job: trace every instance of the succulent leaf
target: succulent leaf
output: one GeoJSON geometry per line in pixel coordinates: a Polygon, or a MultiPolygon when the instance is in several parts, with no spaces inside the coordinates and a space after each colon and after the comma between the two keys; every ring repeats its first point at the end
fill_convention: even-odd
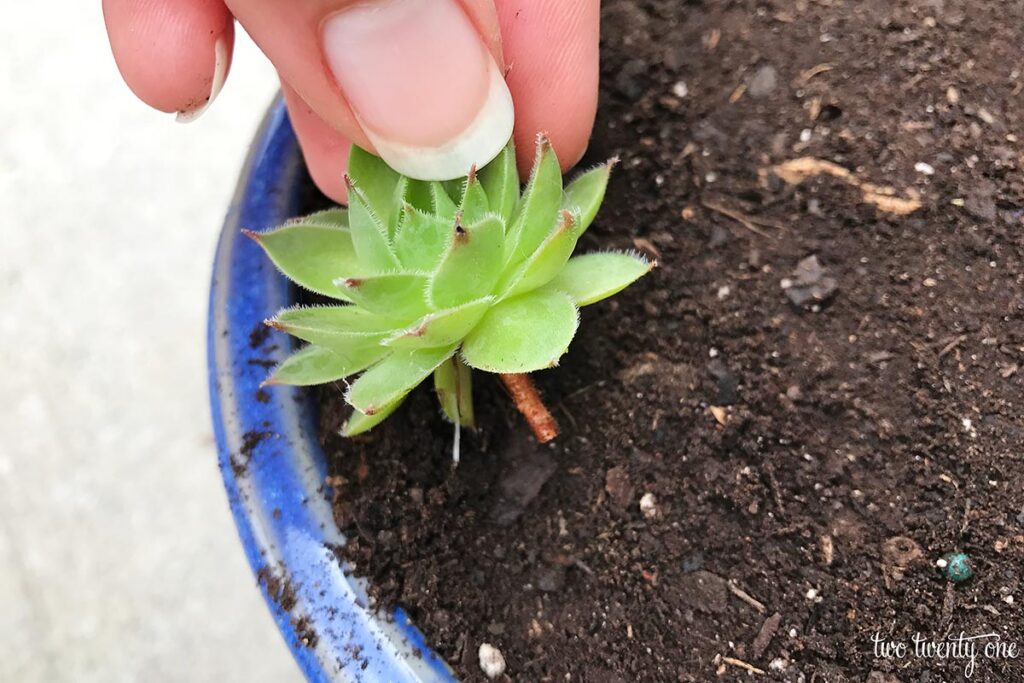
{"type": "Polygon", "coordinates": [[[504,228],[498,216],[488,215],[477,223],[465,227],[457,220],[452,228],[453,236],[447,252],[430,282],[429,299],[436,308],[449,308],[491,294],[500,275],[503,259],[504,228]]]}
{"type": "Polygon", "coordinates": [[[457,425],[453,453],[458,453],[459,427],[474,424],[471,368],[498,373],[526,373],[555,366],[578,330],[578,308],[613,295],[654,267],[633,254],[602,253],[570,258],[580,236],[592,222],[604,197],[613,161],[586,172],[564,188],[558,160],[545,136],[538,136],[534,168],[521,196],[515,152],[511,142],[485,169],[471,169],[466,179],[442,182],[412,180],[393,172],[377,158],[353,147],[347,177],[349,208],[324,211],[263,234],[249,233],[288,277],[307,289],[351,304],[287,309],[267,323],[311,344],[288,357],[269,377],[268,384],[308,385],[335,381],[360,373],[344,396],[356,411],[342,431],[347,436],[367,431],[388,417],[414,388],[431,374],[444,414],[457,425]]]}
{"type": "Polygon", "coordinates": [[[475,426],[475,418],[472,400],[472,376],[470,368],[463,363],[456,354],[438,366],[434,372],[435,391],[443,411],[450,421],[459,425],[471,428],[475,426]]]}
{"type": "Polygon", "coordinates": [[[462,348],[462,358],[470,367],[496,373],[524,373],[553,367],[566,350],[578,327],[578,310],[567,294],[555,291],[540,291],[527,294],[500,302],[490,309],[483,319],[465,339],[462,348]]]}
{"type": "Polygon", "coordinates": [[[410,205],[405,206],[403,219],[395,237],[394,247],[396,255],[404,268],[423,271],[433,271],[439,263],[441,258],[446,252],[453,237],[452,219],[445,219],[439,216],[422,212],[410,205]]]}
{"type": "Polygon", "coordinates": [[[541,134],[537,141],[536,161],[529,180],[514,214],[508,236],[509,251],[507,255],[509,264],[518,264],[528,257],[550,233],[555,225],[562,199],[562,177],[558,161],[547,138],[541,134]]]}
{"type": "Polygon", "coordinates": [[[383,226],[393,226],[393,219],[396,219],[401,206],[395,200],[403,188],[398,187],[403,178],[378,157],[353,145],[350,152],[348,166],[348,176],[360,191],[369,209],[379,220],[383,226]]]}
{"type": "Polygon", "coordinates": [[[334,350],[311,344],[295,352],[277,366],[265,383],[269,385],[275,384],[301,386],[324,384],[339,380],[364,370],[385,356],[390,350],[378,345],[358,345],[344,351],[334,350]]]}
{"type": "Polygon", "coordinates": [[[461,206],[463,199],[463,193],[466,186],[466,179],[452,179],[439,182],[456,207],[461,206]]]}
{"type": "Polygon", "coordinates": [[[473,167],[465,182],[458,213],[464,223],[473,224],[484,218],[488,211],[488,199],[478,178],[476,168],[473,167]]]}
{"type": "Polygon", "coordinates": [[[612,252],[588,254],[571,258],[565,266],[545,288],[564,292],[570,296],[578,306],[586,306],[614,295],[653,269],[656,264],[634,254],[612,252]]]}
{"type": "Polygon", "coordinates": [[[479,172],[480,182],[487,197],[490,211],[501,217],[503,223],[507,226],[512,216],[519,198],[519,190],[520,186],[514,146],[510,142],[491,163],[479,172]]]}
{"type": "Polygon", "coordinates": [[[290,279],[306,289],[332,298],[348,300],[333,284],[333,279],[340,273],[359,267],[348,227],[334,227],[311,221],[316,216],[311,216],[309,220],[291,224],[268,232],[258,233],[249,231],[245,233],[260,245],[278,268],[290,279]]]}
{"type": "Polygon", "coordinates": [[[371,415],[388,406],[395,400],[404,395],[434,371],[437,366],[452,356],[456,349],[456,345],[434,349],[423,349],[394,351],[364,373],[350,386],[345,399],[362,414],[371,415]]]}
{"type": "Polygon", "coordinates": [[[449,221],[453,220],[457,212],[457,204],[448,193],[442,183],[435,181],[430,181],[430,187],[433,211],[436,215],[449,221]]]}
{"type": "Polygon", "coordinates": [[[433,214],[433,198],[430,184],[423,181],[402,177],[396,190],[399,194],[399,198],[396,203],[396,211],[402,210],[408,205],[428,214],[433,214]]]}
{"type": "Polygon", "coordinates": [[[417,272],[392,272],[380,274],[337,278],[333,283],[342,294],[357,304],[360,308],[373,313],[404,319],[421,313],[428,310],[425,297],[428,278],[426,274],[417,272]]]}
{"type": "Polygon", "coordinates": [[[451,345],[460,342],[476,325],[495,301],[494,296],[488,296],[457,307],[430,313],[425,316],[409,327],[401,330],[384,340],[382,344],[395,348],[428,348],[451,345]]]}
{"type": "Polygon", "coordinates": [[[385,420],[397,409],[406,398],[407,394],[401,396],[390,403],[378,409],[371,415],[367,415],[355,410],[341,430],[342,435],[346,437],[350,437],[365,433],[385,420]]]}
{"type": "Polygon", "coordinates": [[[554,232],[531,254],[523,265],[516,271],[516,275],[509,284],[506,296],[512,296],[539,288],[555,277],[568,261],[582,232],[579,214],[574,214],[565,208],[554,232]]]}
{"type": "Polygon", "coordinates": [[[299,307],[282,311],[274,319],[267,321],[268,325],[305,341],[322,346],[340,353],[348,353],[357,348],[373,345],[379,345],[382,340],[394,326],[393,321],[355,306],[324,306],[322,307],[299,307]]]}
{"type": "Polygon", "coordinates": [[[361,265],[375,271],[384,271],[398,267],[399,263],[391,248],[387,227],[373,210],[361,189],[349,180],[348,185],[349,213],[349,224],[354,248],[361,265]]]}
{"type": "Polygon", "coordinates": [[[348,230],[349,226],[347,209],[342,207],[339,207],[331,209],[323,210],[298,219],[287,222],[283,227],[287,227],[297,225],[310,225],[348,230]]]}
{"type": "Polygon", "coordinates": [[[603,201],[612,168],[617,163],[617,159],[613,159],[582,174],[573,180],[565,189],[562,204],[563,208],[578,212],[580,216],[580,234],[586,231],[594,219],[603,201]]]}

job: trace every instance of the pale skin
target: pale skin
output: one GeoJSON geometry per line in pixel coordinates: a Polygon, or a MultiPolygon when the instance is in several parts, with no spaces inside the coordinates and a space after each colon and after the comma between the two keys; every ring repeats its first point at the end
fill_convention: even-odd
{"type": "Polygon", "coordinates": [[[393,141],[407,150],[443,151],[462,138],[496,136],[501,124],[489,128],[480,121],[502,119],[493,115],[495,97],[488,98],[488,73],[504,73],[515,111],[515,134],[520,172],[528,172],[533,160],[533,139],[538,132],[546,132],[565,168],[574,164],[583,155],[593,124],[597,101],[599,0],[102,0],[112,51],[125,82],[141,100],[160,111],[193,114],[208,105],[214,85],[227,74],[237,19],[278,70],[285,99],[314,181],[329,197],[344,203],[346,196],[343,175],[351,142],[372,151],[393,141]]]}

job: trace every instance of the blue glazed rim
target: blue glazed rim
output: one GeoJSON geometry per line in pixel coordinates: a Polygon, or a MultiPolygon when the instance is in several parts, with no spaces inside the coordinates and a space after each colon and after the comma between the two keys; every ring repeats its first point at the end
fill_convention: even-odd
{"type": "Polygon", "coordinates": [[[423,637],[400,608],[387,615],[369,609],[365,585],[341,564],[332,549],[345,543],[335,524],[325,488],[326,460],[317,440],[316,407],[308,391],[276,386],[259,392],[269,364],[280,363],[292,347],[288,335],[263,328],[262,321],[293,301],[295,292],[255,243],[241,235],[241,227],[259,231],[278,226],[298,213],[307,178],[293,130],[280,97],[271,106],[249,152],[218,245],[212,277],[208,326],[208,365],[213,426],[228,499],[245,552],[280,631],[307,679],[312,682],[372,682],[454,681],[450,668],[426,646],[423,637]]]}

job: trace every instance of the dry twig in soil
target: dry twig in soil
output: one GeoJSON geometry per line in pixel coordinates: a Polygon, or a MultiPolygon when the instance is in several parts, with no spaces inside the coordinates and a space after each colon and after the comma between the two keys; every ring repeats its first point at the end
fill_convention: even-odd
{"type": "Polygon", "coordinates": [[[756,220],[737,211],[708,200],[702,200],[702,205],[709,210],[727,217],[739,223],[744,227],[754,233],[769,239],[776,239],[775,236],[759,228],[756,223],[756,220]]]}
{"type": "Polygon", "coordinates": [[[736,583],[731,580],[727,582],[728,588],[734,595],[754,608],[758,613],[764,613],[765,609],[765,605],[740,588],[736,583]]]}
{"type": "Polygon", "coordinates": [[[728,657],[722,657],[723,662],[759,675],[765,675],[765,671],[736,658],[728,657]]]}

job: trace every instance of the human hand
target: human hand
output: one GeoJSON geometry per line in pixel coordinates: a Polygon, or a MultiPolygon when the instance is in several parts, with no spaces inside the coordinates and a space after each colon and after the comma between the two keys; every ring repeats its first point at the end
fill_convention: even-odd
{"type": "Polygon", "coordinates": [[[291,118],[313,179],[324,193],[342,203],[346,196],[343,179],[350,142],[373,151],[405,175],[427,179],[446,179],[464,175],[472,164],[484,165],[504,146],[512,129],[514,101],[514,131],[521,174],[531,167],[535,133],[546,131],[565,168],[576,162],[584,152],[593,124],[597,100],[599,0],[103,0],[103,9],[112,51],[125,82],[140,99],[163,112],[178,112],[179,120],[191,120],[213,102],[229,70],[234,38],[233,22],[236,18],[277,68],[291,118]]]}

